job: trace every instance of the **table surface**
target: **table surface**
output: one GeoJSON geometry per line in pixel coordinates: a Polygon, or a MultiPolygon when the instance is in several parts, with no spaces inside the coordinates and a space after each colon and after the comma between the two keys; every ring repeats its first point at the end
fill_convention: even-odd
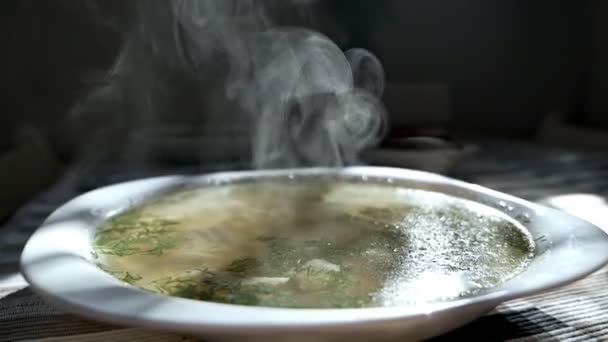
{"type": "MultiPolygon", "coordinates": [[[[30,340],[57,341],[106,341],[111,340],[148,341],[195,341],[199,339],[167,333],[151,332],[142,329],[116,326],[86,320],[59,310],[47,304],[29,289],[18,271],[18,258],[27,239],[53,209],[78,194],[96,187],[145,176],[178,172],[199,172],[207,170],[199,167],[159,167],[136,171],[116,165],[107,166],[95,168],[93,173],[76,170],[67,174],[63,179],[19,210],[13,217],[0,227],[0,341],[30,340]]],[[[577,152],[517,143],[488,143],[451,172],[451,176],[479,184],[520,197],[556,207],[584,218],[608,230],[608,152],[577,152]]],[[[489,314],[463,328],[438,338],[433,341],[469,340],[495,341],[608,341],[608,267],[572,285],[539,295],[505,303],[489,314]]]]}

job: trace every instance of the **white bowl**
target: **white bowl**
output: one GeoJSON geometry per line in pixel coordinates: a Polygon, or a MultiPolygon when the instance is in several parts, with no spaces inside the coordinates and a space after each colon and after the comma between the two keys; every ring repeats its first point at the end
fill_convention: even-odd
{"type": "Polygon", "coordinates": [[[418,340],[438,335],[468,323],[492,309],[501,302],[533,294],[573,282],[599,269],[608,262],[608,235],[589,223],[570,215],[478,186],[429,173],[402,169],[370,167],[353,167],[340,169],[309,169],[237,172],[195,176],[173,176],[147,179],[110,186],[81,195],[55,211],[29,240],[22,254],[21,265],[23,274],[35,292],[62,309],[101,321],[166,330],[202,336],[210,340],[277,339],[326,341],[342,339],[371,340],[395,339],[418,340]],[[215,303],[157,295],[126,284],[100,270],[92,261],[91,244],[96,227],[109,216],[154,194],[181,185],[260,177],[284,176],[289,175],[332,175],[350,177],[364,176],[396,179],[413,188],[430,190],[472,200],[498,209],[525,225],[536,240],[536,251],[530,266],[522,273],[504,284],[473,296],[445,302],[406,307],[335,309],[291,309],[245,306],[215,303]]]}

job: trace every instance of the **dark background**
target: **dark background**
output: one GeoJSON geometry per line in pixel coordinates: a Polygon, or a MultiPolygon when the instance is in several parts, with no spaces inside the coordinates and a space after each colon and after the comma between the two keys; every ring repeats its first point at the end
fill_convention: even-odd
{"type": "MultiPolygon", "coordinates": [[[[310,8],[311,25],[329,35],[343,48],[364,47],[376,54],[384,65],[388,81],[385,100],[394,133],[403,127],[433,126],[441,128],[457,139],[484,137],[526,140],[546,144],[572,145],[581,148],[608,149],[608,103],[607,98],[608,77],[608,2],[600,0],[397,0],[375,1],[318,0],[310,8]]],[[[57,171],[74,160],[80,145],[85,145],[89,134],[86,127],[76,131],[67,129],[66,116],[75,103],[86,94],[95,70],[105,70],[112,64],[120,47],[120,36],[111,29],[113,22],[100,21],[81,0],[23,0],[2,2],[0,72],[2,76],[0,140],[0,175],[39,175],[41,184],[52,182],[57,171]],[[25,124],[31,128],[26,135],[20,130],[25,124]],[[32,148],[32,139],[39,143],[32,148]]],[[[123,1],[103,0],[103,11],[121,14],[123,1]]],[[[100,140],[97,147],[101,149],[106,142],[100,140]]],[[[128,14],[123,13],[122,20],[129,20],[128,14]]]]}
{"type": "MultiPolygon", "coordinates": [[[[316,7],[327,14],[325,19],[344,34],[334,36],[342,46],[363,46],[377,54],[385,66],[388,82],[397,84],[442,83],[448,87],[452,124],[492,134],[528,136],[534,133],[545,114],[552,111],[566,112],[574,121],[608,127],[603,98],[605,83],[601,78],[606,68],[605,25],[602,19],[607,6],[601,1],[579,0],[561,1],[539,0],[532,1],[518,0],[487,1],[483,0],[405,0],[401,1],[319,1],[316,7]]],[[[118,48],[118,37],[81,12],[77,1],[42,1],[26,0],[3,2],[2,38],[2,88],[3,138],[20,122],[31,120],[47,126],[54,125],[83,92],[82,83],[86,70],[110,64],[118,48]]],[[[415,118],[420,113],[408,112],[408,108],[388,108],[393,116],[415,118]]]]}

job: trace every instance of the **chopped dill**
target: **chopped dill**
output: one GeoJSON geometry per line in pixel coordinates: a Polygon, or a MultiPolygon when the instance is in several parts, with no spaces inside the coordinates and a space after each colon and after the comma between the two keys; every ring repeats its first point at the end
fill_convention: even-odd
{"type": "Polygon", "coordinates": [[[107,267],[101,264],[97,264],[98,267],[105,272],[122,281],[129,284],[134,285],[138,281],[142,279],[143,279],[142,276],[126,271],[126,272],[115,271],[110,269],[107,267]]]}
{"type": "Polygon", "coordinates": [[[132,285],[134,285],[135,282],[141,280],[142,278],[141,276],[136,274],[132,274],[128,272],[126,272],[124,276],[121,278],[119,278],[123,281],[132,285]]]}
{"type": "Polygon", "coordinates": [[[148,215],[144,218],[139,211],[134,210],[115,217],[99,228],[95,237],[93,253],[98,254],[110,255],[122,257],[139,254],[161,255],[165,250],[175,248],[180,239],[179,239],[174,227],[180,222],[160,218],[152,217],[148,215]]]}

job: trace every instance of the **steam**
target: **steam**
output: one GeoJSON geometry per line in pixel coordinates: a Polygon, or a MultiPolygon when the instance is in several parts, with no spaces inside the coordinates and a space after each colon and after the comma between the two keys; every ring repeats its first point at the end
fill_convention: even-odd
{"type": "MultiPolygon", "coordinates": [[[[259,34],[252,40],[251,59],[245,73],[238,75],[230,85],[234,87],[231,92],[239,98],[244,109],[253,116],[256,126],[252,142],[254,166],[259,168],[308,166],[317,165],[334,166],[356,162],[357,153],[362,149],[376,142],[381,135],[384,123],[383,109],[375,96],[364,88],[355,88],[353,74],[366,70],[353,70],[347,58],[335,44],[321,34],[302,29],[280,30],[273,29],[259,34]]],[[[352,54],[357,59],[360,52],[354,50],[352,54]]],[[[359,76],[366,80],[373,76],[359,76]]]]}
{"type": "Polygon", "coordinates": [[[357,163],[360,151],[377,143],[385,133],[386,116],[380,100],[384,87],[384,74],[380,62],[370,53],[359,48],[344,52],[326,36],[307,29],[281,26],[277,23],[288,11],[308,6],[299,2],[239,0],[193,0],[149,1],[141,0],[134,3],[132,19],[124,26],[124,43],[108,84],[90,95],[85,106],[126,112],[137,121],[156,120],[175,110],[185,95],[176,89],[176,84],[190,87],[193,100],[188,101],[200,107],[199,115],[204,117],[211,132],[214,124],[245,124],[250,127],[251,164],[256,168],[315,166],[336,166],[357,163]]]}

